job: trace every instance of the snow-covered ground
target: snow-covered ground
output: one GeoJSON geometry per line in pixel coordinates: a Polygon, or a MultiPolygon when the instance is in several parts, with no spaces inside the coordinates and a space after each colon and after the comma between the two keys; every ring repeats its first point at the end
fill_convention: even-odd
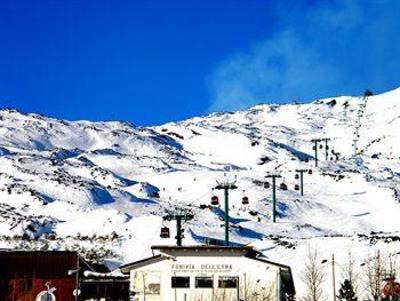
{"type": "MultiPolygon", "coordinates": [[[[190,208],[195,218],[185,225],[185,244],[200,244],[209,238],[223,239],[223,207],[209,207],[213,187],[226,177],[237,182],[238,189],[230,193],[231,240],[238,243],[251,244],[263,251],[270,258],[292,266],[296,277],[296,284],[301,295],[301,271],[308,245],[317,246],[323,259],[335,253],[339,263],[345,260],[345,254],[351,249],[360,262],[376,248],[386,249],[389,253],[399,247],[398,237],[400,230],[400,131],[400,88],[384,94],[369,97],[365,103],[361,97],[341,97],[319,100],[309,104],[260,105],[238,112],[218,113],[155,127],[138,127],[126,122],[63,121],[34,114],[24,114],[14,110],[0,110],[0,247],[78,249],[91,259],[96,257],[129,261],[148,256],[152,244],[173,244],[174,231],[169,239],[160,239],[159,232],[165,210],[177,207],[190,208]],[[286,182],[289,191],[278,190],[278,218],[276,224],[271,221],[271,189],[264,188],[265,175],[276,169],[283,176],[277,183],[286,182]],[[330,138],[328,161],[325,161],[325,148],[319,149],[320,167],[314,168],[311,138],[330,138]],[[294,190],[296,168],[312,169],[314,173],[304,175],[304,197],[294,190]],[[244,195],[249,196],[250,204],[245,206],[240,203],[244,195]],[[354,156],[354,138],[360,155],[354,156]],[[356,137],[357,126],[360,137],[356,137]]],[[[223,200],[222,191],[213,191],[223,200]]]]}

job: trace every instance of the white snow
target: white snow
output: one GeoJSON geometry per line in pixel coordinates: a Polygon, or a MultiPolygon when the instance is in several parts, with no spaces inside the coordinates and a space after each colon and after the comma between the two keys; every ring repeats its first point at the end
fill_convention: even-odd
{"type": "MultiPolygon", "coordinates": [[[[399,242],[385,243],[382,239],[371,245],[368,238],[382,230],[381,236],[398,236],[400,231],[400,195],[398,189],[400,181],[400,132],[396,129],[400,124],[400,88],[386,93],[368,98],[360,126],[359,148],[363,153],[354,159],[352,144],[361,98],[345,96],[321,100],[308,104],[274,105],[260,105],[241,111],[230,113],[218,113],[154,127],[138,127],[126,122],[63,121],[34,114],[24,114],[14,110],[0,110],[0,234],[0,247],[76,249],[91,257],[94,252],[104,260],[124,262],[139,259],[151,255],[150,246],[154,244],[174,244],[174,223],[169,224],[172,231],[171,239],[160,239],[159,232],[165,210],[178,206],[191,209],[196,217],[185,225],[185,244],[201,244],[208,238],[223,239],[223,207],[201,209],[199,205],[209,205],[213,187],[224,178],[224,173],[237,182],[238,189],[230,193],[231,240],[238,243],[251,244],[264,251],[267,257],[292,266],[296,277],[296,284],[301,295],[303,288],[299,277],[308,245],[317,245],[323,258],[335,253],[340,263],[350,247],[356,252],[360,261],[375,248],[391,250],[399,246],[399,242]],[[274,225],[271,220],[271,190],[263,187],[264,176],[276,168],[281,172],[282,179],[289,187],[288,191],[277,190],[279,219],[274,225]],[[323,149],[319,150],[320,167],[314,168],[311,138],[330,137],[329,158],[334,156],[331,151],[339,154],[339,160],[325,161],[323,149]],[[305,196],[301,197],[294,189],[296,168],[313,169],[313,175],[305,174],[305,196]],[[249,197],[250,205],[243,206],[240,199],[245,195],[249,197]]],[[[214,191],[222,203],[223,196],[220,191],[214,191]]]]}

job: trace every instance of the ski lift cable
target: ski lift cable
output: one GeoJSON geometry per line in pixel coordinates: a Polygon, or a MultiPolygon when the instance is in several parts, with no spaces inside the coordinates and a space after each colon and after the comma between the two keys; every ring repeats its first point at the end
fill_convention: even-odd
{"type": "MultiPolygon", "coordinates": [[[[192,201],[188,203],[183,203],[182,201],[176,200],[175,199],[175,204],[179,206],[180,207],[185,208],[189,208],[189,209],[194,207],[197,208],[201,208],[198,206],[194,206],[194,203],[208,195],[210,192],[208,191],[197,197],[192,201]]],[[[165,203],[167,202],[163,200],[164,204],[165,203]]],[[[169,202],[167,203],[170,205],[172,205],[169,202]]]]}
{"type": "Polygon", "coordinates": [[[192,206],[194,203],[206,196],[210,193],[209,191],[205,193],[193,200],[192,202],[188,203],[188,205],[192,206]]]}

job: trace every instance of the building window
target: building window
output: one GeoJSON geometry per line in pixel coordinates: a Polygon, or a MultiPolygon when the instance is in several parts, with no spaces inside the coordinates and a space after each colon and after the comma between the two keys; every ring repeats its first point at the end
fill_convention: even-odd
{"type": "Polygon", "coordinates": [[[189,288],[190,286],[190,277],[173,276],[171,279],[171,287],[174,288],[189,288]]]}
{"type": "Polygon", "coordinates": [[[145,293],[148,295],[160,295],[161,287],[160,282],[161,284],[161,274],[158,272],[150,272],[148,273],[142,274],[143,280],[143,284],[145,287],[145,293]]]}
{"type": "Polygon", "coordinates": [[[155,295],[159,295],[160,293],[160,283],[149,283],[148,287],[146,287],[146,290],[148,294],[155,295]]]}
{"type": "Polygon", "coordinates": [[[219,277],[218,283],[218,287],[221,288],[238,288],[238,277],[225,276],[223,277],[219,277]]]}
{"type": "Polygon", "coordinates": [[[213,278],[211,277],[196,277],[195,280],[195,288],[213,288],[213,278]]]}

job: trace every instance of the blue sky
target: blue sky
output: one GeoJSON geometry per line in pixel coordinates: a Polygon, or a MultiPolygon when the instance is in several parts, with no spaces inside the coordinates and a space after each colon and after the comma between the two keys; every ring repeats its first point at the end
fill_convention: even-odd
{"type": "Polygon", "coordinates": [[[400,86],[400,0],[334,0],[330,1],[282,0],[167,1],[39,0],[0,0],[0,106],[14,107],[26,112],[36,112],[60,118],[102,120],[116,119],[129,120],[138,125],[157,124],[203,114],[212,111],[241,109],[262,102],[308,101],[316,98],[345,94],[358,95],[368,88],[377,93],[400,86]]]}

